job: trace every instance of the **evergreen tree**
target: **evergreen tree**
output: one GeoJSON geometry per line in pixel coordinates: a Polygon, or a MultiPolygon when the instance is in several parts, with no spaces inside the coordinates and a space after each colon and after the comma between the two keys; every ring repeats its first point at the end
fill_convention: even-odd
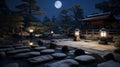
{"type": "Polygon", "coordinates": [[[30,23],[32,22],[32,18],[36,15],[40,15],[43,14],[43,13],[38,5],[36,3],[38,2],[35,0],[21,0],[23,3],[17,6],[16,7],[21,10],[18,12],[20,13],[24,16],[26,21],[24,22],[26,22],[25,26],[30,26],[31,24],[30,23]]]}
{"type": "Polygon", "coordinates": [[[61,22],[63,29],[64,27],[64,30],[68,31],[73,28],[82,26],[80,22],[79,23],[79,19],[82,19],[83,17],[83,11],[81,7],[79,6],[81,5],[75,5],[69,8],[65,9],[64,8],[61,12],[61,20],[62,24],[61,22]]]}
{"type": "Polygon", "coordinates": [[[115,15],[118,16],[120,16],[120,0],[107,0],[109,1],[100,2],[102,3],[97,3],[95,6],[96,9],[99,9],[104,12],[110,12],[115,15]]]}
{"type": "Polygon", "coordinates": [[[51,21],[51,19],[49,17],[45,16],[43,22],[44,25],[46,30],[50,30],[54,27],[55,23],[51,21]]]}

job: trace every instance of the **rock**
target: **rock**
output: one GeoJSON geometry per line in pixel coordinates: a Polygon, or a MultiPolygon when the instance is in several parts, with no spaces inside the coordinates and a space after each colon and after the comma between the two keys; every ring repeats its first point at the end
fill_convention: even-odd
{"type": "Polygon", "coordinates": [[[52,56],[56,59],[64,59],[67,55],[63,53],[53,53],[52,56]]]}
{"type": "Polygon", "coordinates": [[[49,49],[50,47],[50,49],[54,49],[58,46],[54,43],[50,43],[49,49]]]}
{"type": "Polygon", "coordinates": [[[97,67],[120,67],[120,63],[116,62],[112,60],[109,60],[109,61],[98,64],[97,67]]]}
{"type": "Polygon", "coordinates": [[[6,57],[6,53],[4,52],[0,52],[0,58],[2,59],[6,57]]]}
{"type": "Polygon", "coordinates": [[[68,52],[70,50],[68,46],[63,46],[62,49],[63,52],[68,52]]]}
{"type": "Polygon", "coordinates": [[[15,49],[29,49],[31,47],[29,46],[18,46],[20,47],[15,47],[15,49]]]}
{"type": "Polygon", "coordinates": [[[25,52],[29,52],[31,50],[29,49],[18,49],[16,50],[12,50],[7,52],[7,54],[15,54],[25,52]]]}
{"type": "Polygon", "coordinates": [[[84,55],[85,53],[85,51],[81,49],[77,49],[76,51],[75,49],[74,55],[79,56],[80,55],[84,55]]]}
{"type": "Polygon", "coordinates": [[[43,54],[51,54],[55,52],[55,50],[51,49],[45,49],[40,51],[42,55],[43,54]]]}
{"type": "Polygon", "coordinates": [[[40,51],[46,49],[46,47],[44,46],[42,47],[35,47],[34,50],[36,51],[40,51]]]}
{"type": "Polygon", "coordinates": [[[30,52],[20,53],[13,56],[15,58],[26,58],[35,56],[39,56],[40,54],[40,52],[32,52],[34,51],[30,52]]]}
{"type": "Polygon", "coordinates": [[[35,48],[40,46],[36,44],[35,45],[31,45],[32,48],[35,48]]]}
{"type": "Polygon", "coordinates": [[[83,55],[75,57],[75,61],[76,59],[79,63],[84,64],[90,64],[95,62],[95,58],[93,56],[87,55],[83,55]]]}
{"type": "Polygon", "coordinates": [[[67,59],[63,60],[53,63],[47,66],[50,67],[78,67],[79,65],[80,64],[76,61],[72,59],[67,59]]]}
{"type": "Polygon", "coordinates": [[[18,63],[10,63],[3,66],[4,67],[19,67],[18,63]]]}
{"type": "Polygon", "coordinates": [[[14,48],[0,48],[0,52],[5,51],[6,52],[7,51],[14,50],[14,48]]]}
{"type": "Polygon", "coordinates": [[[111,60],[115,60],[114,55],[111,53],[107,53],[103,55],[103,57],[105,60],[106,61],[111,60]]]}
{"type": "Polygon", "coordinates": [[[41,55],[43,56],[39,56],[27,59],[29,62],[34,63],[39,63],[46,62],[54,59],[53,58],[51,55],[41,55]]]}
{"type": "Polygon", "coordinates": [[[43,45],[44,44],[42,40],[39,40],[38,43],[38,45],[43,45]]]}
{"type": "Polygon", "coordinates": [[[3,48],[12,48],[12,45],[0,45],[0,49],[3,48]]]}

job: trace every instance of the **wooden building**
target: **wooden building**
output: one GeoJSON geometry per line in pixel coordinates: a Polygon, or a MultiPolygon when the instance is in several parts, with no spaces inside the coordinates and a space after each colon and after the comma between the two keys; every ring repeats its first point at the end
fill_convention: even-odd
{"type": "Polygon", "coordinates": [[[118,26],[118,20],[110,13],[101,13],[103,14],[98,14],[90,15],[85,18],[81,20],[82,22],[87,23],[87,25],[88,29],[92,29],[90,28],[95,29],[93,28],[97,29],[96,28],[98,29],[104,27],[110,29],[112,29],[116,27],[117,24],[118,26]]]}
{"type": "Polygon", "coordinates": [[[85,23],[86,23],[86,30],[84,30],[84,32],[83,36],[86,36],[84,37],[89,38],[96,39],[100,37],[99,32],[100,29],[104,27],[105,28],[108,30],[109,36],[110,37],[117,34],[119,35],[120,34],[120,30],[119,27],[120,29],[120,24],[118,20],[117,20],[113,14],[109,13],[101,13],[103,14],[98,14],[90,15],[85,18],[80,20],[81,21],[85,23]]]}

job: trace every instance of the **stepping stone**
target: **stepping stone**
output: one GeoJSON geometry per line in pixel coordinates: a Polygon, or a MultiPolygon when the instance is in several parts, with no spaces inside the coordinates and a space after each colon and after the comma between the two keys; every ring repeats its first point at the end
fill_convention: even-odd
{"type": "Polygon", "coordinates": [[[16,50],[12,50],[7,52],[7,54],[15,54],[25,52],[29,52],[31,50],[29,49],[18,49],[16,50]]]}
{"type": "Polygon", "coordinates": [[[0,52],[0,58],[2,59],[6,57],[6,53],[4,52],[0,52]]]}
{"type": "Polygon", "coordinates": [[[95,62],[95,58],[93,56],[87,55],[83,55],[75,57],[75,61],[76,59],[79,63],[84,64],[90,64],[95,62]]]}
{"type": "Polygon", "coordinates": [[[20,53],[13,56],[15,58],[26,58],[35,56],[39,56],[40,54],[40,52],[35,52],[31,51],[33,52],[20,53]]]}
{"type": "Polygon", "coordinates": [[[43,54],[51,54],[55,52],[55,50],[53,49],[45,49],[40,51],[42,55],[43,54]]]}
{"type": "Polygon", "coordinates": [[[28,48],[29,50],[30,46],[18,46],[20,47],[15,47],[15,49],[27,49],[28,48]]]}
{"type": "Polygon", "coordinates": [[[109,61],[98,64],[97,67],[120,67],[120,63],[116,62],[112,60],[109,60],[109,61]]]}
{"type": "Polygon", "coordinates": [[[14,48],[0,48],[0,52],[4,51],[2,52],[6,51],[5,52],[7,51],[14,50],[14,48]]]}
{"type": "Polygon", "coordinates": [[[39,56],[27,59],[29,62],[34,63],[39,63],[46,62],[54,59],[53,58],[51,55],[41,55],[43,56],[39,56]]]}
{"type": "Polygon", "coordinates": [[[4,67],[19,67],[18,63],[10,63],[3,66],[4,67]]]}
{"type": "Polygon", "coordinates": [[[72,59],[67,59],[63,60],[53,63],[47,66],[50,67],[78,67],[79,65],[80,64],[76,61],[72,59]]]}
{"type": "Polygon", "coordinates": [[[35,48],[40,46],[36,44],[37,45],[31,45],[32,48],[35,48]]]}
{"type": "Polygon", "coordinates": [[[42,46],[44,47],[35,47],[34,50],[39,51],[46,49],[46,47],[42,46]]]}
{"type": "Polygon", "coordinates": [[[0,48],[11,48],[13,46],[11,45],[0,45],[0,48]]]}
{"type": "Polygon", "coordinates": [[[17,44],[13,45],[13,47],[25,46],[23,45],[25,44],[17,44]]]}
{"type": "Polygon", "coordinates": [[[53,53],[52,56],[56,59],[64,59],[67,55],[63,53],[53,53]]]}

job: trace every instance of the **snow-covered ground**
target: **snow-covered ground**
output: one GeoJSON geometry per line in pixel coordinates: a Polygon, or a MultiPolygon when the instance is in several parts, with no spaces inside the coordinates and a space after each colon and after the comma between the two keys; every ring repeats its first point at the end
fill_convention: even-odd
{"type": "Polygon", "coordinates": [[[97,43],[99,42],[95,41],[90,41],[86,42],[85,40],[77,41],[67,40],[69,41],[64,40],[66,41],[62,40],[59,40],[61,41],[56,41],[56,44],[59,45],[64,45],[73,47],[78,48],[84,49],[85,50],[89,52],[96,53],[100,55],[102,55],[107,52],[111,52],[112,50],[117,49],[112,45],[102,45],[97,43]]]}
{"type": "MultiPolygon", "coordinates": [[[[105,53],[113,51],[113,50],[117,48],[113,47],[115,46],[111,44],[106,45],[98,44],[98,42],[97,41],[87,40],[88,41],[84,40],[78,41],[73,41],[73,39],[69,38],[67,39],[52,39],[54,40],[54,44],[55,43],[58,45],[64,45],[68,46],[82,49],[89,52],[95,53],[100,55],[104,55],[105,53]]],[[[43,42],[49,43],[51,41],[47,40],[43,40],[43,42]]]]}

